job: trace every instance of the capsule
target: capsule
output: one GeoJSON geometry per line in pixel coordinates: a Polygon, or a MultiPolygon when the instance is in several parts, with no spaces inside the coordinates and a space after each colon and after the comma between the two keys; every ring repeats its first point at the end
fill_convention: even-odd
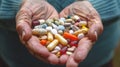
{"type": "Polygon", "coordinates": [[[79,34],[78,35],[78,39],[81,39],[85,36],[83,35],[85,34],[81,33],[79,34]]]}
{"type": "Polygon", "coordinates": [[[80,21],[79,24],[79,26],[86,26],[87,24],[87,22],[85,21],[80,21]]]}
{"type": "Polygon", "coordinates": [[[66,39],[64,38],[59,34],[55,34],[55,38],[58,39],[61,44],[65,46],[66,44],[67,46],[67,42],[68,43],[66,39]]]}
{"type": "Polygon", "coordinates": [[[43,29],[33,29],[32,32],[33,35],[42,35],[47,34],[47,30],[43,29]]]}
{"type": "Polygon", "coordinates": [[[41,23],[39,24],[44,24],[45,22],[45,20],[43,19],[39,19],[41,20],[37,20],[41,23]]]}
{"type": "Polygon", "coordinates": [[[77,47],[73,46],[72,47],[67,49],[67,51],[73,52],[76,48],[77,47]]]}
{"type": "Polygon", "coordinates": [[[56,47],[59,42],[56,38],[55,40],[54,40],[49,44],[48,44],[47,48],[50,52],[51,51],[56,47]]]}
{"type": "Polygon", "coordinates": [[[68,51],[66,53],[67,55],[71,55],[73,53],[68,51]]]}
{"type": "Polygon", "coordinates": [[[53,35],[49,32],[47,33],[48,41],[53,41],[53,35]]]}

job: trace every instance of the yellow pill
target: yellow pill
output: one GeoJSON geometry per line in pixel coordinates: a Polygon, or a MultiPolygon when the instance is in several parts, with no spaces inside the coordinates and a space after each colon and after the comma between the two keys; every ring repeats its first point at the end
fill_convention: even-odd
{"type": "Polygon", "coordinates": [[[57,52],[56,56],[59,57],[60,57],[60,52],[57,52]]]}
{"type": "Polygon", "coordinates": [[[67,55],[71,55],[73,53],[68,51],[66,53],[67,55]]]}
{"type": "Polygon", "coordinates": [[[53,41],[53,35],[49,32],[47,33],[48,39],[48,41],[53,41]]]}
{"type": "Polygon", "coordinates": [[[78,34],[82,33],[82,30],[80,29],[78,30],[73,33],[74,35],[78,35],[78,34]]]}
{"type": "Polygon", "coordinates": [[[82,29],[81,29],[84,34],[88,32],[89,29],[85,26],[82,26],[82,29]]]}
{"type": "Polygon", "coordinates": [[[55,38],[59,40],[59,41],[62,45],[66,46],[68,42],[66,42],[68,41],[59,34],[55,34],[55,38]]]}
{"type": "Polygon", "coordinates": [[[52,51],[57,45],[59,41],[57,39],[53,40],[49,45],[48,43],[47,49],[50,51],[52,51]]]}

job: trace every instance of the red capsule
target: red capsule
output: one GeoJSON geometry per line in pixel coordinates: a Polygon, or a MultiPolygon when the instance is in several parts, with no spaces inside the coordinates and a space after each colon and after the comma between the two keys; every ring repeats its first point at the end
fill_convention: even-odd
{"type": "Polygon", "coordinates": [[[82,20],[79,19],[74,22],[80,22],[82,20]]]}
{"type": "Polygon", "coordinates": [[[39,21],[33,21],[32,24],[33,27],[39,25],[40,25],[39,21]]]}
{"type": "Polygon", "coordinates": [[[77,42],[78,43],[77,41],[72,41],[68,44],[71,46],[73,46],[77,47],[78,46],[77,42]]]}
{"type": "Polygon", "coordinates": [[[61,55],[66,54],[67,48],[67,46],[63,47],[60,51],[60,53],[61,55]]]}

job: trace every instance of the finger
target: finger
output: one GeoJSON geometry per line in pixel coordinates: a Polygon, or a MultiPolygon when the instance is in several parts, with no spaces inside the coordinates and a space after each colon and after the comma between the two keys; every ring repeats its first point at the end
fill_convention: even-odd
{"type": "Polygon", "coordinates": [[[45,58],[47,58],[50,54],[50,53],[45,46],[43,46],[39,43],[39,39],[37,37],[33,36],[28,40],[26,47],[32,51],[36,54],[41,56],[45,58]]]}
{"type": "Polygon", "coordinates": [[[67,8],[64,8],[59,14],[60,19],[62,17],[66,17],[71,14],[69,14],[70,12],[69,7],[65,7],[67,8]]]}
{"type": "Polygon", "coordinates": [[[31,36],[32,35],[30,26],[28,25],[29,24],[23,21],[20,21],[19,25],[18,23],[16,27],[18,34],[19,34],[22,41],[27,41],[31,36]]]}
{"type": "Polygon", "coordinates": [[[97,39],[99,34],[100,36],[101,32],[102,34],[103,28],[102,22],[98,19],[99,20],[95,19],[89,22],[88,23],[89,28],[88,35],[89,39],[93,41],[94,43],[97,39]],[[90,23],[91,23],[91,24],[90,25],[90,23]]]}
{"type": "Polygon", "coordinates": [[[38,59],[46,63],[49,63],[47,59],[39,55],[38,55],[32,51],[28,49],[30,53],[38,59]]]}
{"type": "Polygon", "coordinates": [[[31,12],[27,9],[23,8],[17,13],[16,18],[16,29],[18,33],[23,41],[27,41],[31,36],[32,35],[31,30],[31,12]]]}
{"type": "Polygon", "coordinates": [[[56,55],[52,54],[50,54],[50,57],[49,55],[48,60],[50,63],[55,65],[59,63],[59,59],[56,55]]]}
{"type": "Polygon", "coordinates": [[[92,47],[92,43],[91,40],[90,40],[86,37],[82,39],[81,39],[78,44],[78,48],[75,50],[75,54],[74,57],[75,61],[79,63],[83,61],[87,56],[88,53],[92,47]]]}
{"type": "Polygon", "coordinates": [[[67,67],[78,67],[78,63],[74,60],[74,54],[70,55],[70,56],[67,61],[66,66],[67,67]]]}
{"type": "Polygon", "coordinates": [[[60,60],[60,64],[62,65],[66,64],[66,63],[68,59],[68,55],[62,55],[59,60],[60,60]]]}

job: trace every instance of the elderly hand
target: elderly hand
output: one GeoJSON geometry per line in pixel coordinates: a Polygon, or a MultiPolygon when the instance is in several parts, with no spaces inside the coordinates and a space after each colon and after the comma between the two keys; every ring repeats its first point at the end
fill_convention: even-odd
{"type": "Polygon", "coordinates": [[[87,37],[85,37],[79,41],[78,46],[78,47],[72,55],[68,57],[67,55],[61,56],[60,58],[60,62],[61,64],[65,64],[66,62],[66,67],[77,67],[79,63],[83,61],[86,57],[91,48],[92,48],[93,44],[97,39],[98,35],[99,35],[101,34],[103,30],[103,26],[101,22],[101,20],[98,13],[97,12],[93,7],[88,1],[79,1],[75,2],[63,9],[64,10],[60,13],[60,17],[65,17],[69,15],[78,15],[81,19],[86,20],[88,21],[88,25],[89,29],[87,37]],[[68,58],[66,59],[63,58],[68,58]]]}
{"type": "Polygon", "coordinates": [[[30,52],[31,53],[38,58],[39,58],[39,59],[52,64],[58,64],[59,60],[55,55],[50,53],[47,49],[48,48],[46,48],[39,43],[39,39],[36,37],[32,35],[31,29],[32,21],[34,21],[40,19],[56,18],[58,18],[58,14],[56,10],[48,3],[44,0],[24,0],[21,5],[21,7],[16,16],[16,28],[19,35],[20,39],[23,44],[25,44],[25,45],[30,52]]]}

